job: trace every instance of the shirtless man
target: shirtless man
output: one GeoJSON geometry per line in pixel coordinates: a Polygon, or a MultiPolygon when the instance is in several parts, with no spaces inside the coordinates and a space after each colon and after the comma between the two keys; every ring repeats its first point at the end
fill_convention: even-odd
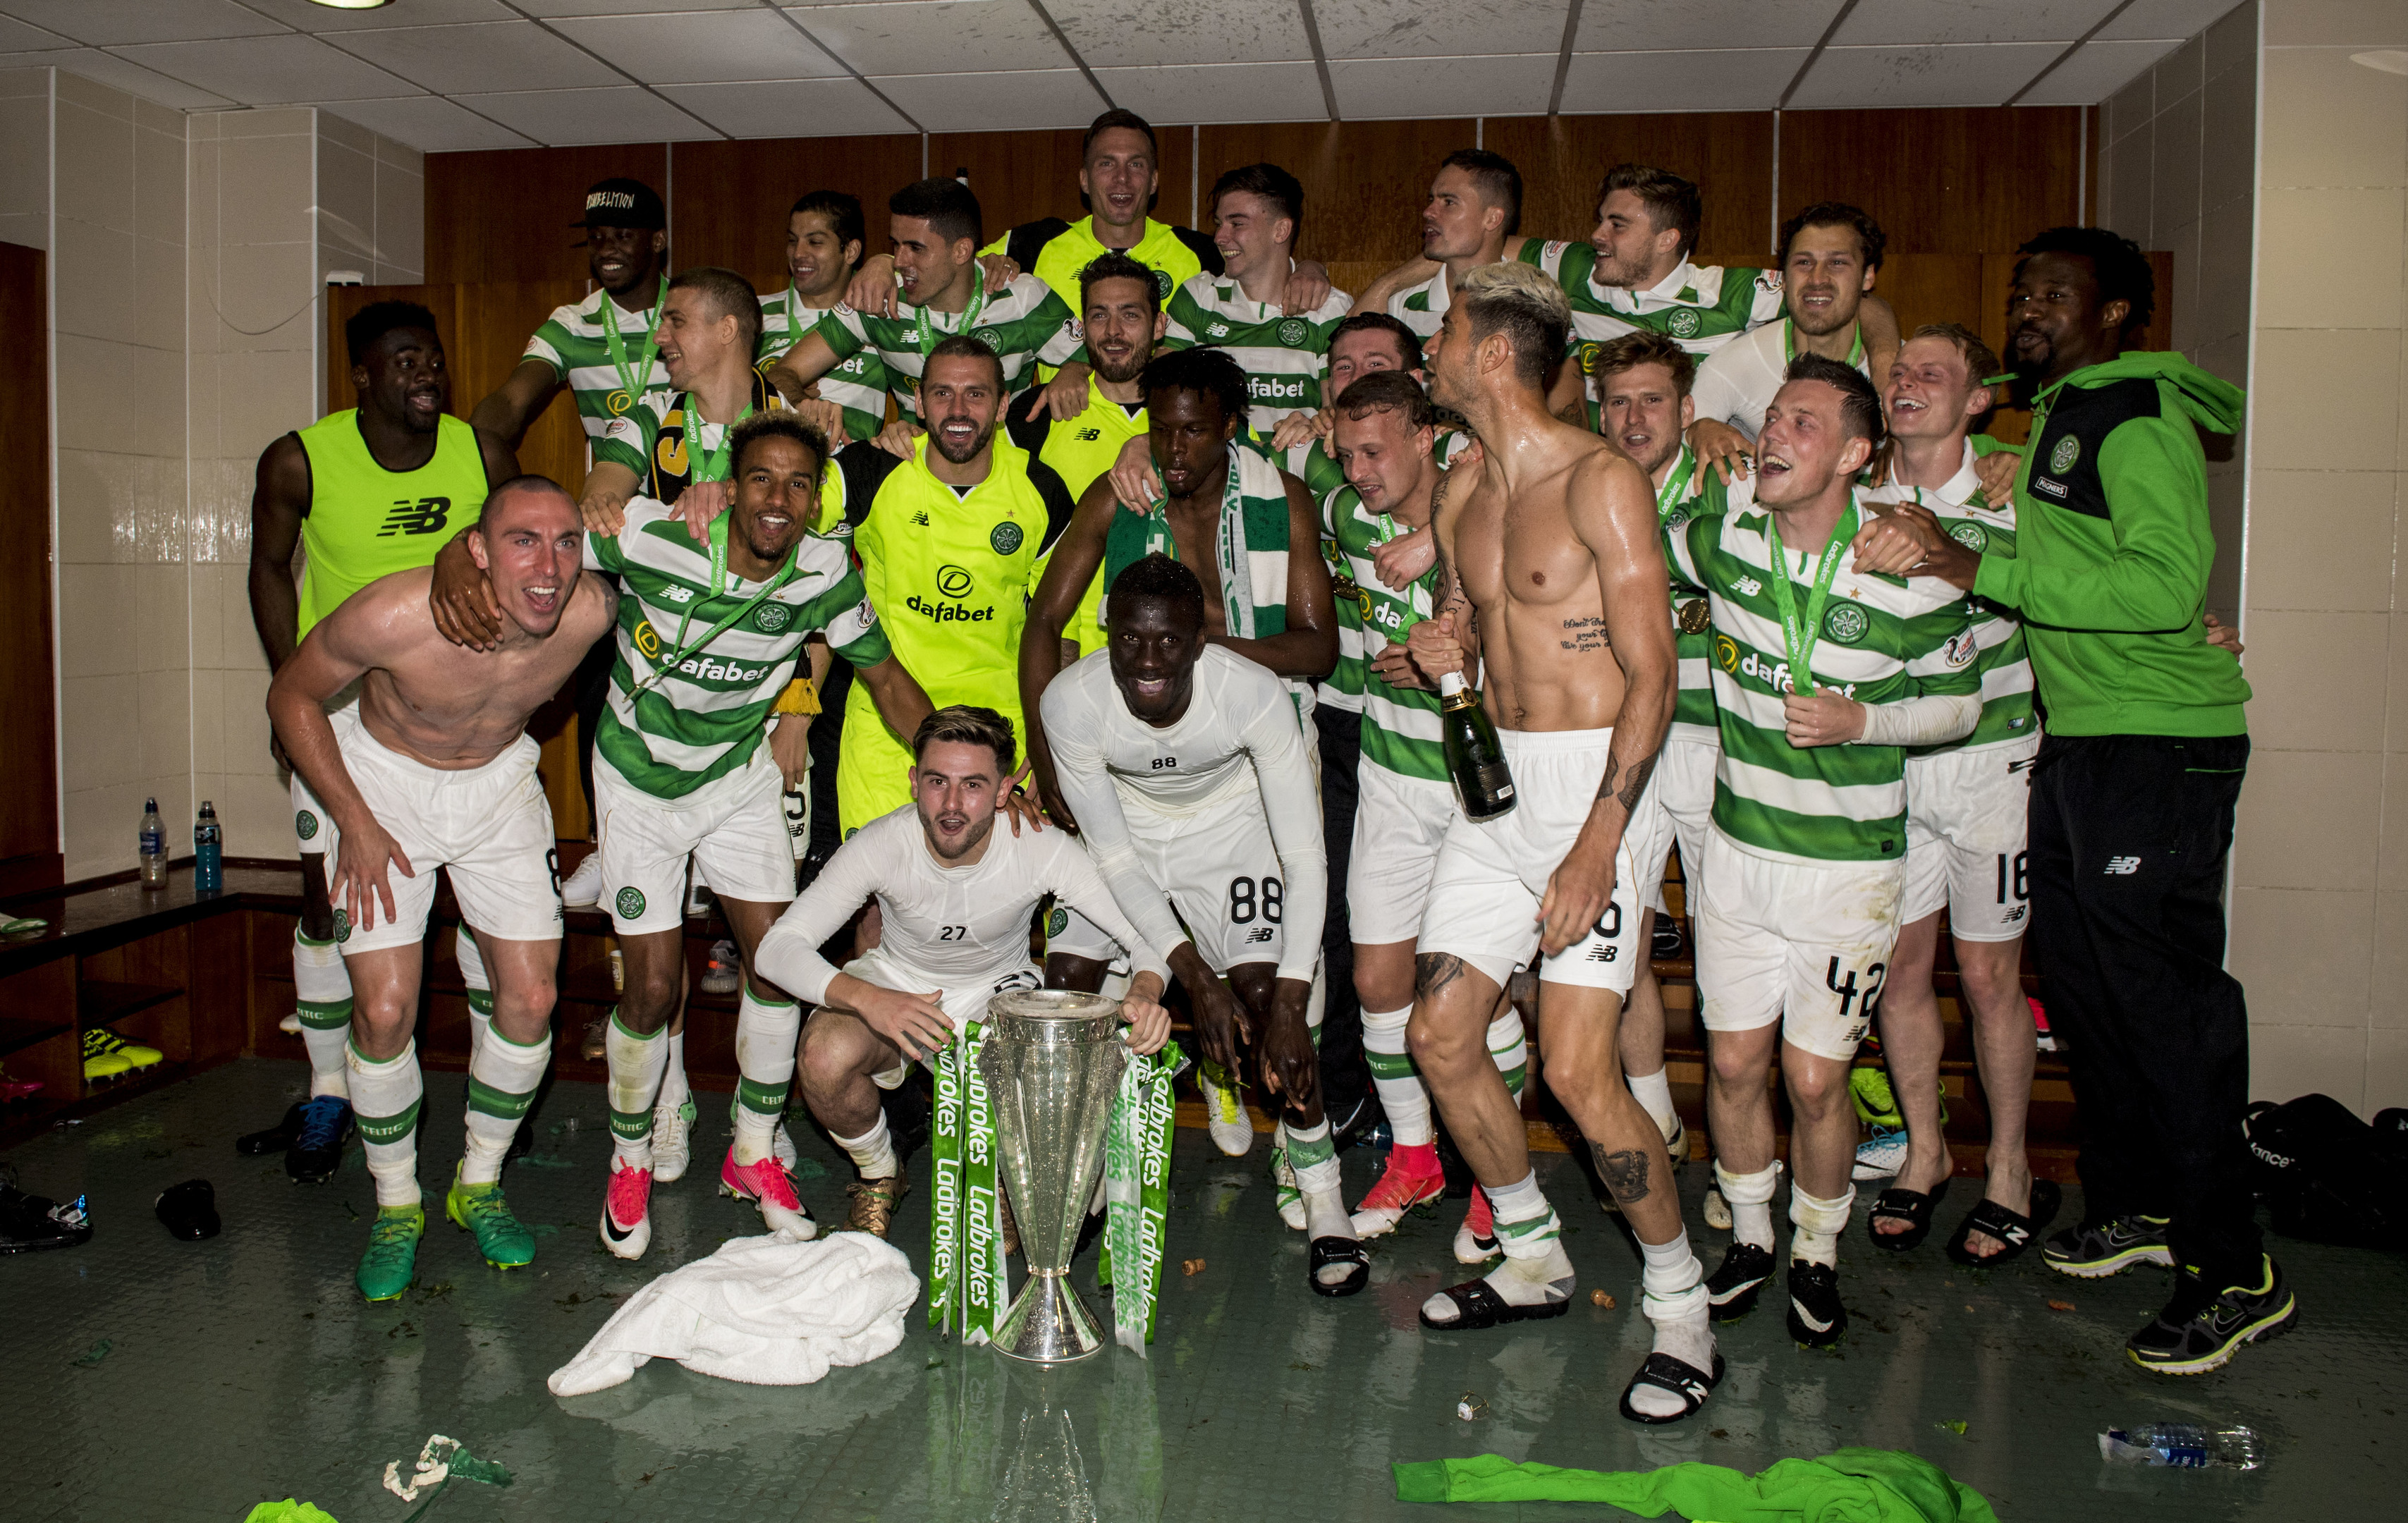
{"type": "Polygon", "coordinates": [[[1597,435],[1550,417],[1542,389],[1570,322],[1567,298],[1527,266],[1494,265],[1470,272],[1449,309],[1431,362],[1433,399],[1464,414],[1485,446],[1479,471],[1448,494],[1434,521],[1441,564],[1441,614],[1412,628],[1406,643],[1417,668],[1451,687],[1484,657],[1484,701],[1514,775],[1513,811],[1482,825],[1458,816],[1440,850],[1419,939],[1409,1045],[1459,1147],[1487,1193],[1505,1261],[1484,1277],[1441,1291],[1421,1308],[1426,1327],[1471,1329],[1564,1314],[1575,1285],[1558,1221],[1531,1171],[1522,1119],[1483,1039],[1498,992],[1517,966],[1540,964],[1539,1031],[1547,1081],[1603,1158],[1605,1179],[1640,1240],[1646,1259],[1644,1311],[1656,1326],[1654,1350],[1623,1396],[1622,1414],[1642,1423],[1674,1422],[1698,1409],[1719,1378],[1700,1268],[1686,1241],[1662,1133],[1620,1081],[1615,1025],[1645,944],[1640,927],[1649,869],[1662,859],[1660,813],[1641,803],[1674,704],[1675,655],[1653,490],[1643,473],[1597,435]]]}
{"type": "Polygon", "coordinates": [[[466,1153],[444,1203],[452,1222],[474,1232],[482,1257],[497,1269],[530,1263],[534,1238],[510,1213],[497,1181],[506,1151],[548,1067],[562,916],[550,811],[536,769],[539,747],[523,732],[529,714],[555,694],[613,617],[615,595],[580,570],[582,533],[576,503],[551,480],[523,475],[494,489],[469,539],[469,553],[489,577],[503,629],[492,651],[456,646],[437,632],[429,607],[432,569],[400,571],[373,582],[320,622],[272,682],[266,705],[277,735],[328,813],[329,889],[354,996],[348,1082],[380,1207],[355,1279],[367,1300],[395,1300],[408,1288],[423,1223],[413,1136],[424,1088],[411,1037],[419,1004],[423,928],[444,867],[495,988],[492,1030],[470,1057],[466,1153]],[[363,682],[358,705],[328,716],[322,704],[353,682],[363,682]]]}

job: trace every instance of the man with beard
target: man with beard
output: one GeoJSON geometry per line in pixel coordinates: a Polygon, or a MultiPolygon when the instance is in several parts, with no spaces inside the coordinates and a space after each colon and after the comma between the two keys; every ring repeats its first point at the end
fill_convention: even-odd
{"type": "Polygon", "coordinates": [[[1784,315],[1725,342],[1698,366],[1693,393],[1698,422],[1690,430],[1691,441],[1708,460],[1745,449],[1762,426],[1764,410],[1782,384],[1789,361],[1799,353],[1813,352],[1872,374],[1860,312],[1880,271],[1886,239],[1879,224],[1859,208],[1840,202],[1813,204],[1787,221],[1781,229],[1781,286],[1784,315]]]}
{"type": "Polygon", "coordinates": [[[1911,535],[1923,573],[2019,612],[2047,730],[2033,774],[2029,827],[2034,952],[2053,1019],[2068,1032],[2083,1130],[2084,1221],[2048,1240],[2042,1257],[2060,1272],[2096,1278],[2143,1263],[2180,1267],[2170,1302],[2125,1345],[2136,1364],[2169,1375],[2218,1369],[2246,1342],[2288,1329],[2297,1304],[2254,1221],[2242,1123],[2250,1089],[2243,988],[2223,967],[2225,869],[2249,745],[2243,712],[2250,686],[2226,653],[2212,649],[2200,614],[2214,552],[2199,426],[2229,434],[2242,420],[2241,392],[2172,353],[2126,352],[2155,302],[2152,271],[2134,243],[2103,229],[2063,227],[2023,245],[2009,301],[2010,361],[2035,398],[2031,440],[2015,488],[2016,546],[1972,550],[1908,506],[1875,526],[1864,548],[1892,559],[1909,547],[1877,542],[1911,535]]]}
{"type": "MultiPolygon", "coordinates": [[[[429,564],[448,539],[476,523],[489,485],[516,474],[509,446],[448,414],[452,378],[432,313],[415,304],[381,301],[355,313],[344,325],[358,405],[275,440],[260,455],[254,489],[249,592],[253,619],[272,673],[282,669],[314,625],[379,576],[429,564]],[[296,553],[306,565],[296,588],[296,553]]],[[[297,1015],[311,1068],[309,1096],[274,1127],[240,1138],[236,1146],[245,1154],[284,1153],[287,1173],[298,1182],[322,1183],[334,1175],[351,1128],[344,1054],[354,1005],[325,877],[327,811],[297,769],[291,780],[303,903],[293,943],[297,1015]]],[[[488,1016],[491,991],[472,987],[472,1000],[481,996],[488,1016]]],[[[271,736],[278,761],[289,764],[271,736]]]]}
{"type": "Polygon", "coordinates": [[[475,1234],[480,1255],[494,1268],[523,1267],[534,1257],[533,1237],[510,1212],[498,1183],[503,1158],[549,1065],[562,912],[552,864],[553,824],[536,768],[539,748],[523,731],[528,715],[557,690],[610,620],[615,595],[580,569],[581,529],[568,495],[543,477],[520,477],[495,487],[464,549],[486,572],[504,629],[491,650],[461,648],[437,633],[430,610],[431,569],[399,571],[370,582],[318,624],[270,684],[267,710],[280,738],[325,809],[338,936],[356,998],[346,1065],[380,1208],[355,1281],[366,1300],[395,1300],[408,1288],[423,1225],[414,1138],[424,1088],[411,1035],[419,1015],[424,927],[443,868],[494,982],[494,1015],[470,1057],[466,1152],[444,1202],[450,1219],[475,1234]],[[328,715],[325,701],[356,683],[359,702],[328,715]]]}
{"type": "MultiPolygon", "coordinates": [[[[996,832],[996,817],[1016,760],[1013,732],[1000,714],[985,707],[952,706],[930,713],[913,728],[912,804],[873,821],[848,840],[759,945],[763,968],[815,1007],[802,1039],[801,1071],[806,1104],[858,1167],[846,1228],[884,1238],[908,1187],[878,1095],[903,1083],[910,1062],[932,1060],[968,1023],[982,1021],[993,995],[1039,986],[1040,974],[1029,958],[1029,924],[1038,903],[1050,894],[1104,926],[1130,950],[1136,971],[1121,1012],[1137,1053],[1157,1052],[1168,1036],[1168,1016],[1158,1002],[1170,970],[1132,928],[1088,857],[1064,831],[996,832]],[[880,906],[882,932],[879,946],[838,970],[822,959],[818,949],[872,898],[880,906]]],[[[791,1041],[775,1050],[743,1051],[746,1085],[785,1089],[796,1068],[791,1041]]]]}

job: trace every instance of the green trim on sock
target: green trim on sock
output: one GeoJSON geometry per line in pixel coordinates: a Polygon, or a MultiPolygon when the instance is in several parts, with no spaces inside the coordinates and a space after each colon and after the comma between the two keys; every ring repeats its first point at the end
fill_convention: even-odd
{"type": "Polygon", "coordinates": [[[1334,1140],[1325,1123],[1321,1128],[1322,1135],[1317,1138],[1309,1138],[1291,1128],[1288,1132],[1288,1160],[1291,1168],[1298,1171],[1329,1161],[1335,1157],[1334,1140]]]}
{"type": "Polygon", "coordinates": [[[651,1135],[653,1125],[653,1112],[650,1108],[635,1113],[623,1112],[614,1108],[609,1111],[611,1133],[617,1138],[630,1142],[639,1141],[651,1135]]]}
{"type": "Polygon", "coordinates": [[[380,1145],[397,1144],[408,1140],[418,1123],[422,1102],[413,1102],[403,1114],[388,1117],[373,1117],[354,1112],[354,1118],[357,1128],[366,1142],[380,1145]]]}
{"type": "Polygon", "coordinates": [[[1500,1214],[1492,1217],[1494,1228],[1500,1235],[1519,1241],[1541,1241],[1561,1236],[1560,1223],[1551,1208],[1542,1215],[1516,1222],[1506,1221],[1500,1214]]]}
{"type": "Polygon", "coordinates": [[[547,1047],[551,1044],[552,1037],[549,1027],[533,1042],[522,1042],[509,1037],[496,1027],[492,1030],[492,1035],[509,1045],[525,1050],[532,1050],[547,1047]]]}
{"type": "Polygon", "coordinates": [[[668,1040],[666,1026],[662,1027],[648,1034],[637,1032],[625,1025],[620,1016],[618,1007],[614,1006],[608,1019],[610,1027],[621,1035],[631,1041],[641,1042],[668,1040]]]}
{"type": "Polygon", "coordinates": [[[1363,1052],[1367,1066],[1374,1081],[1399,1081],[1416,1078],[1418,1074],[1417,1067],[1409,1054],[1378,1052],[1366,1048],[1363,1052]]]}
{"type": "Polygon", "coordinates": [[[1518,1099],[1523,1094],[1526,1083],[1527,1070],[1526,1063],[1507,1070],[1500,1070],[1500,1074],[1504,1079],[1511,1094],[1518,1099]]]}
{"type": "Polygon", "coordinates": [[[466,998],[471,1008],[480,1014],[490,1017],[494,1013],[494,997],[489,989],[472,989],[467,990],[466,998]]]}
{"type": "Polygon", "coordinates": [[[750,1079],[739,1077],[737,1099],[739,1105],[756,1114],[775,1116],[783,1114],[792,1088],[792,1083],[774,1085],[763,1085],[750,1079]]]}
{"type": "Polygon", "coordinates": [[[296,1013],[304,1027],[322,1031],[346,1028],[351,1024],[354,1002],[351,998],[331,1002],[296,1001],[296,1013]]]}
{"type": "Polygon", "coordinates": [[[337,939],[332,937],[322,940],[313,938],[296,928],[295,939],[298,943],[315,948],[322,948],[337,945],[337,939]]]}
{"type": "Polygon", "coordinates": [[[536,1093],[534,1089],[519,1093],[503,1091],[471,1075],[468,1084],[468,1102],[470,1110],[502,1119],[515,1121],[521,1119],[531,1106],[536,1093]]]}
{"type": "Polygon", "coordinates": [[[748,979],[740,992],[740,1003],[747,1002],[766,1011],[771,1012],[796,1009],[800,1002],[796,999],[773,1000],[763,998],[752,989],[748,979]]]}

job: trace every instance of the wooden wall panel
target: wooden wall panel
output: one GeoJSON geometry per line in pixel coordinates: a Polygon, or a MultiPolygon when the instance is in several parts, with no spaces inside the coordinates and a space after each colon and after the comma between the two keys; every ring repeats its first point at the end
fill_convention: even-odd
{"type": "Polygon", "coordinates": [[[765,294],[781,291],[788,281],[783,244],[790,207],[804,194],[819,190],[837,190],[857,196],[864,207],[867,251],[883,251],[887,244],[886,197],[919,176],[921,142],[915,134],[836,138],[698,142],[676,145],[674,154],[676,195],[671,207],[671,245],[676,267],[716,265],[741,273],[765,294]]]}
{"type": "Polygon", "coordinates": [[[609,146],[436,153],[425,155],[426,280],[433,284],[538,280],[582,277],[586,269],[580,232],[569,225],[581,216],[583,193],[594,181],[611,177],[636,178],[670,196],[668,146],[657,142],[609,146]]]}
{"type": "MultiPolygon", "coordinates": [[[[1030,132],[935,134],[928,138],[928,174],[944,177],[967,169],[970,187],[980,198],[986,237],[993,239],[1017,224],[1049,216],[1074,221],[1085,215],[1078,186],[1082,128],[1030,132]]],[[[1160,157],[1157,202],[1152,214],[1157,222],[1188,223],[1195,128],[1157,128],[1160,157]]]]}
{"type": "Polygon", "coordinates": [[[1770,251],[1773,122],[1769,112],[1489,118],[1484,123],[1484,145],[1512,160],[1526,179],[1523,232],[1536,237],[1584,239],[1595,226],[1596,193],[1606,170],[1627,161],[1653,165],[1698,182],[1705,205],[1698,248],[1743,264],[1763,265],[1770,251]]]}
{"type": "MultiPolygon", "coordinates": [[[[1368,263],[1382,270],[1420,249],[1420,214],[1437,162],[1451,151],[1472,144],[1475,127],[1470,119],[1333,123],[1300,122],[1203,127],[1200,180],[1207,190],[1222,171],[1256,162],[1277,162],[1296,176],[1305,190],[1306,205],[1298,250],[1337,268],[1341,264],[1368,263]]],[[[1209,226],[1211,208],[1199,207],[1199,215],[1209,226]]]]}
{"type": "Polygon", "coordinates": [[[1860,206],[1882,223],[1893,250],[1963,252],[2007,252],[2042,228],[2080,221],[2081,111],[2074,108],[1980,108],[1787,112],[1781,121],[1781,199],[1784,215],[1816,200],[1842,200],[1860,206]]]}
{"type": "Polygon", "coordinates": [[[56,762],[58,707],[52,655],[49,365],[45,326],[32,316],[47,311],[46,255],[36,249],[0,242],[0,309],[18,315],[11,342],[0,353],[0,422],[15,455],[10,469],[0,473],[0,609],[6,609],[5,642],[8,655],[0,671],[0,775],[8,779],[9,803],[0,813],[0,896],[58,886],[62,880],[56,762]]]}

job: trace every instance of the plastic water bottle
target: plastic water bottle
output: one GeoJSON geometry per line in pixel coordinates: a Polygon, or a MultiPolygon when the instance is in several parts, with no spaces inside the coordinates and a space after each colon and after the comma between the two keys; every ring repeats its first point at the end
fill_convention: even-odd
{"type": "Polygon", "coordinates": [[[222,890],[222,829],[210,800],[204,800],[201,805],[194,831],[195,854],[195,872],[194,888],[197,893],[213,893],[222,890]]]}
{"type": "Polygon", "coordinates": [[[165,888],[167,881],[167,859],[164,825],[158,812],[155,798],[147,798],[145,811],[139,826],[139,850],[140,882],[145,889],[165,888]]]}
{"type": "Polygon", "coordinates": [[[2257,1469],[2264,1463],[2261,1439],[2250,1428],[2240,1426],[2219,1429],[2198,1424],[2159,1422],[2128,1430],[2113,1430],[2098,1436],[2101,1457],[2108,1461],[2154,1467],[2257,1469]]]}

